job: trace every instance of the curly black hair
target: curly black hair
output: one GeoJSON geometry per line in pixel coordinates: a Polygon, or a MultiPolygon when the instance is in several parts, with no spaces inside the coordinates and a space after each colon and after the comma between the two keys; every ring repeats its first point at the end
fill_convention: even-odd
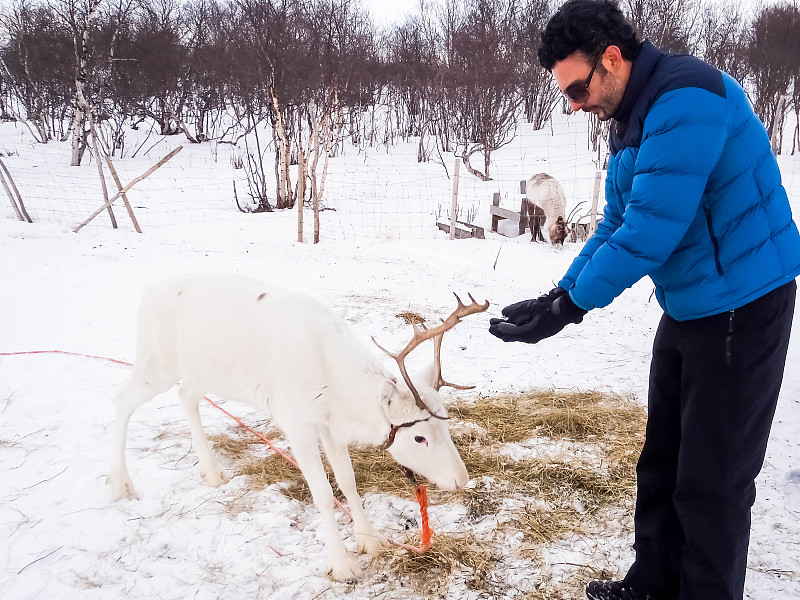
{"type": "Polygon", "coordinates": [[[623,59],[632,60],[638,55],[641,44],[633,27],[627,20],[615,2],[608,0],[569,0],[559,8],[549,21],[541,35],[541,44],[538,50],[539,63],[547,70],[552,70],[555,63],[566,58],[576,51],[581,51],[587,55],[596,54],[609,45],[619,46],[623,59]]]}

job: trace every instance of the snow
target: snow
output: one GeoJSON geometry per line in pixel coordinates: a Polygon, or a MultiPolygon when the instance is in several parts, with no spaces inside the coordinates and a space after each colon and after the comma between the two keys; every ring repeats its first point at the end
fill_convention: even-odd
{"type": "MultiPolygon", "coordinates": [[[[26,199],[35,224],[18,223],[3,195],[0,200],[0,472],[0,599],[73,598],[245,599],[414,598],[421,595],[381,571],[383,562],[359,558],[367,573],[362,583],[336,583],[327,578],[318,514],[313,505],[286,497],[276,485],[254,493],[242,475],[214,490],[201,483],[188,433],[174,390],[145,405],[133,417],[128,440],[129,468],[140,498],[111,503],[104,477],[109,466],[114,390],[127,376],[128,367],[88,356],[132,361],[136,307],[146,284],[172,274],[200,271],[240,272],[313,295],[338,309],[366,346],[375,335],[385,347],[401,347],[410,330],[394,315],[411,309],[431,318],[446,315],[454,308],[453,292],[492,302],[487,314],[467,318],[445,337],[443,360],[446,379],[477,386],[460,397],[479,399],[500,392],[541,388],[608,391],[645,401],[651,342],[661,314],[648,281],[639,282],[605,309],[592,311],[583,322],[538,345],[506,344],[487,334],[487,322],[505,305],[550,290],[582,246],[571,242],[561,249],[491,233],[488,208],[492,193],[500,188],[505,206],[514,206],[517,182],[540,170],[559,174],[571,205],[592,196],[594,169],[582,137],[586,125],[575,116],[551,132],[524,132],[497,156],[497,179],[484,185],[461,173],[461,190],[488,239],[451,241],[434,226],[442,206],[449,208],[451,184],[441,164],[416,165],[414,143],[360,153],[352,149],[332,161],[328,197],[336,211],[322,212],[322,243],[298,243],[295,210],[247,216],[234,209],[229,182],[235,177],[241,200],[245,187],[222,153],[216,162],[206,146],[190,146],[129,194],[145,233],[135,234],[121,205],[114,205],[121,229],[112,230],[103,214],[77,234],[70,231],[101,204],[95,164],[69,169],[67,145],[34,146],[14,124],[0,125],[0,148],[26,199]],[[60,350],[88,355],[12,353],[60,350]]],[[[745,597],[758,600],[800,598],[800,336],[796,325],[765,464],[758,481],[745,597]]],[[[432,597],[452,598],[525,597],[540,581],[586,563],[620,576],[632,560],[630,519],[619,516],[548,547],[545,566],[513,551],[520,538],[509,535],[506,554],[489,576],[505,584],[496,595],[471,589],[458,577],[432,597]]],[[[411,498],[366,492],[365,507],[379,531],[401,542],[406,525],[418,521],[418,508],[411,498]]],[[[492,536],[497,520],[466,524],[461,505],[430,506],[434,532],[470,530],[479,542],[492,536]]],[[[142,172],[181,140],[175,137],[141,158],[116,160],[123,183],[142,172]]],[[[800,157],[780,158],[795,215],[800,214],[800,157]]],[[[572,452],[568,443],[549,449],[535,438],[502,449],[507,456],[572,452]]],[[[237,431],[230,419],[209,405],[200,410],[209,434],[237,431]]],[[[233,401],[224,406],[250,424],[265,418],[233,401]]],[[[354,548],[350,522],[339,517],[348,546],[354,548]]],[[[411,355],[410,370],[423,366],[429,357],[411,355]]],[[[516,509],[514,498],[497,498],[506,511],[516,509]]],[[[235,470],[235,461],[219,456],[228,474],[235,470]]],[[[493,485],[478,474],[471,485],[493,485]]]]}

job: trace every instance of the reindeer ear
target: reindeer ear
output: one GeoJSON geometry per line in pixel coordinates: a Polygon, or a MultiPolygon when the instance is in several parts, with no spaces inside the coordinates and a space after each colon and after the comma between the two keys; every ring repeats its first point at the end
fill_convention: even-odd
{"type": "Polygon", "coordinates": [[[418,379],[414,380],[417,381],[424,382],[426,386],[432,388],[436,389],[438,382],[438,375],[436,365],[435,363],[431,363],[425,370],[420,373],[418,379]]]}

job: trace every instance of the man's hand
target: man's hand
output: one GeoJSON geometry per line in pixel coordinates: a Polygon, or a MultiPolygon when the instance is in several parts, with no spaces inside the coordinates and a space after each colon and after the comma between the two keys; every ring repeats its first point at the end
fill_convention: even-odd
{"type": "Polygon", "coordinates": [[[507,306],[501,310],[505,319],[494,318],[490,319],[490,325],[507,322],[516,325],[522,325],[529,322],[535,317],[541,313],[549,309],[550,305],[560,296],[566,293],[566,290],[556,287],[547,293],[542,295],[535,299],[524,300],[507,306]]]}
{"type": "Polygon", "coordinates": [[[574,304],[569,295],[559,288],[555,288],[550,293],[535,300],[529,300],[511,305],[502,310],[507,319],[491,319],[489,332],[504,341],[520,341],[528,343],[536,343],[559,332],[569,323],[580,323],[587,311],[574,304]],[[555,294],[554,300],[544,299],[551,294],[555,294]],[[525,310],[519,309],[520,305],[528,306],[525,310]],[[506,312],[510,309],[511,316],[506,312]],[[561,290],[560,294],[555,292],[561,290]]]}

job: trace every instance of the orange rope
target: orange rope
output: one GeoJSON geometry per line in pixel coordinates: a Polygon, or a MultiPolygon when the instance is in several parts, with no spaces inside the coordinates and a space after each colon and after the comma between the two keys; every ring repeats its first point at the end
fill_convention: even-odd
{"type": "Polygon", "coordinates": [[[430,548],[433,532],[429,524],[428,511],[427,513],[428,504],[427,491],[424,485],[418,485],[415,491],[417,500],[420,506],[421,520],[421,547],[423,553],[430,548]]]}
{"type": "Polygon", "coordinates": [[[264,435],[248,426],[240,419],[224,409],[219,405],[206,396],[205,399],[213,406],[226,415],[230,417],[242,428],[250,432],[266,444],[271,449],[290,463],[297,468],[301,469],[295,459],[272,444],[272,442],[264,435]]]}
{"type": "Polygon", "coordinates": [[[0,353],[0,356],[28,355],[37,354],[58,354],[96,359],[108,361],[110,362],[127,366],[132,366],[132,364],[127,362],[117,360],[105,357],[84,354],[57,350],[47,350],[41,351],[28,351],[8,353],[0,353]]]}
{"type": "Polygon", "coordinates": [[[428,505],[427,492],[424,485],[415,485],[415,496],[420,506],[421,522],[420,540],[422,545],[416,546],[409,544],[401,543],[389,540],[390,544],[410,551],[421,556],[430,548],[433,532],[429,524],[428,512],[427,511],[428,505]]]}

